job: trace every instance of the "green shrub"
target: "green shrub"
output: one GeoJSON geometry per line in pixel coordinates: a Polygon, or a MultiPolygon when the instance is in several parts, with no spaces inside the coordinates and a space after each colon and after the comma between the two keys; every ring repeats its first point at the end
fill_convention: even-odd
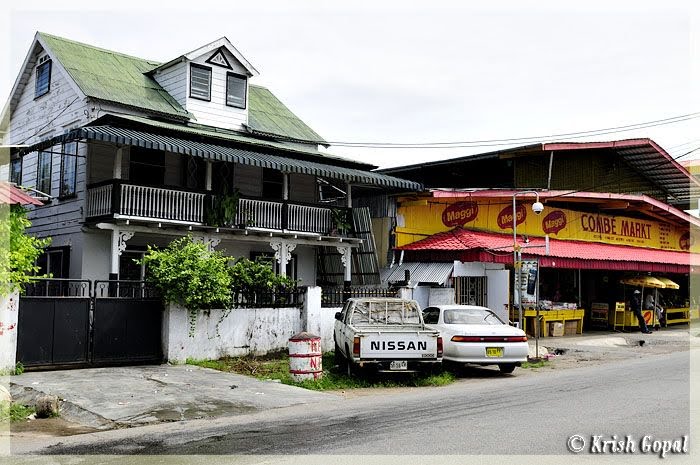
{"type": "Polygon", "coordinates": [[[18,289],[31,280],[39,270],[36,261],[43,249],[50,244],[50,239],[38,239],[29,235],[25,234],[25,229],[31,225],[30,221],[26,218],[26,210],[18,205],[12,205],[9,209],[4,206],[0,207],[0,259],[0,295],[6,295],[18,289]]]}
{"type": "Polygon", "coordinates": [[[234,263],[229,269],[232,287],[236,289],[243,289],[250,292],[254,292],[259,291],[263,292],[288,290],[295,286],[297,282],[286,276],[276,275],[269,264],[255,262],[242,257],[234,263]]]}
{"type": "Polygon", "coordinates": [[[173,241],[166,249],[159,250],[149,247],[143,259],[138,262],[145,264],[148,270],[147,280],[155,285],[162,294],[167,303],[179,303],[191,311],[196,311],[215,308],[225,308],[230,306],[231,294],[231,276],[229,272],[228,259],[216,251],[210,251],[205,244],[193,242],[190,236],[173,241]]]}

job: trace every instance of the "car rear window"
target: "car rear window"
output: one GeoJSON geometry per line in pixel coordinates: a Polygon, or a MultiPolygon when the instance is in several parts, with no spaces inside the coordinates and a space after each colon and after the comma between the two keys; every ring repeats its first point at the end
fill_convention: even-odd
{"type": "Polygon", "coordinates": [[[360,301],[355,304],[352,319],[352,324],[392,325],[415,324],[421,324],[419,309],[414,302],[406,301],[360,301]]]}
{"type": "Polygon", "coordinates": [[[459,324],[482,325],[500,325],[504,324],[495,314],[488,310],[472,309],[446,309],[444,312],[443,319],[445,324],[459,324]]]}

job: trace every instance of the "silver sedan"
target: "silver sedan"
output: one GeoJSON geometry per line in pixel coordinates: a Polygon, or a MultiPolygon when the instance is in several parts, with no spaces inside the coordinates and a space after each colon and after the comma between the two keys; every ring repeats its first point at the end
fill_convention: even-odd
{"type": "Polygon", "coordinates": [[[429,327],[439,330],[443,338],[444,344],[443,361],[462,364],[497,365],[502,373],[512,373],[515,367],[528,360],[528,348],[527,337],[524,331],[506,324],[495,314],[489,309],[485,307],[466,305],[441,305],[428,307],[423,310],[423,319],[429,327]]]}

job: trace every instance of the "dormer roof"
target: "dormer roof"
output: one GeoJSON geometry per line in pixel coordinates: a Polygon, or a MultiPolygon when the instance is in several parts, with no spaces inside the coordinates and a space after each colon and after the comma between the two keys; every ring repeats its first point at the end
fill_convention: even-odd
{"type": "Polygon", "coordinates": [[[210,43],[192,51],[182,55],[163,64],[157,66],[150,71],[150,73],[165,69],[184,60],[191,61],[201,56],[212,52],[223,47],[227,49],[241,64],[246,70],[249,76],[256,76],[260,74],[253,66],[232,44],[225,36],[210,43]]]}

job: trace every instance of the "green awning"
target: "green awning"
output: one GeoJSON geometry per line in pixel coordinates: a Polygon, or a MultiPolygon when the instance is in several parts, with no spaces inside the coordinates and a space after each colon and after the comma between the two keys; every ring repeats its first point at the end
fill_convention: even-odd
{"type": "MultiPolygon", "coordinates": [[[[106,126],[91,126],[80,128],[41,144],[48,147],[60,142],[70,140],[89,140],[109,142],[114,144],[135,146],[181,154],[195,156],[214,161],[221,161],[274,169],[289,173],[297,173],[343,180],[352,184],[386,187],[414,191],[422,191],[422,184],[375,172],[345,167],[257,152],[239,148],[189,140],[130,129],[106,126]]],[[[39,144],[26,151],[40,150],[39,144]]]]}

